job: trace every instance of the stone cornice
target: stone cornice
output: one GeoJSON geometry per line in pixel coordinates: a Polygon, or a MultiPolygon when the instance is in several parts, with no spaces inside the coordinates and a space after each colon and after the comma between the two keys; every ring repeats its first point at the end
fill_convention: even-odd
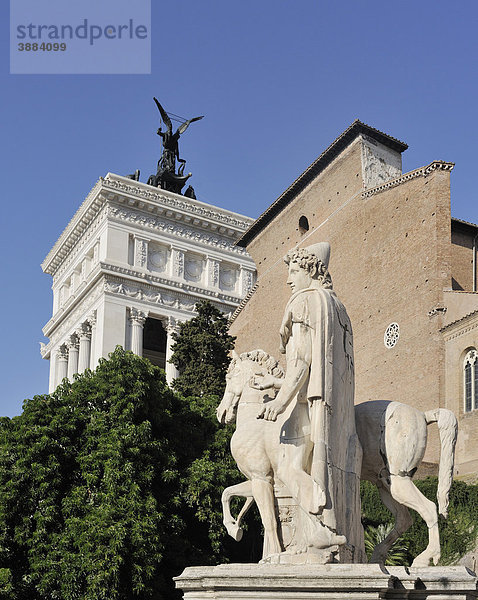
{"type": "Polygon", "coordinates": [[[44,272],[53,276],[66,257],[82,237],[100,211],[104,204],[104,199],[99,196],[103,179],[100,178],[90,192],[56,242],[41,265],[44,272]]]}
{"type": "Polygon", "coordinates": [[[245,231],[255,220],[249,217],[176,194],[116,175],[109,173],[103,181],[103,188],[117,193],[120,202],[127,200],[130,206],[138,205],[146,210],[157,209],[160,215],[169,209],[175,219],[182,218],[195,218],[194,226],[202,226],[208,228],[213,224],[230,229],[229,236],[245,231]],[[149,206],[140,206],[146,202],[149,206]]]}
{"type": "Polygon", "coordinates": [[[73,217],[41,265],[44,272],[54,276],[67,256],[71,255],[73,249],[81,240],[95,218],[105,206],[125,205],[143,212],[146,216],[160,215],[173,222],[181,221],[193,228],[206,230],[231,241],[231,245],[253,222],[251,218],[195,200],[188,198],[113,174],[109,174],[104,178],[100,178],[73,217]]]}
{"type": "Polygon", "coordinates": [[[478,329],[478,309],[465,315],[459,319],[453,322],[448,324],[440,329],[443,334],[446,341],[453,339],[462,335],[474,329],[478,329]]]}
{"type": "Polygon", "coordinates": [[[108,210],[108,219],[125,222],[151,230],[158,231],[169,236],[171,240],[175,238],[181,238],[202,245],[207,245],[237,255],[248,256],[247,251],[243,248],[236,246],[233,241],[222,236],[195,230],[189,227],[164,220],[158,217],[127,209],[126,207],[110,206],[108,210]]]}
{"type": "Polygon", "coordinates": [[[402,184],[418,177],[426,177],[436,170],[450,171],[454,168],[454,163],[442,161],[434,161],[428,165],[407,173],[397,178],[393,179],[373,188],[368,189],[362,192],[362,198],[367,198],[381,192],[402,184]]]}
{"type": "Polygon", "coordinates": [[[124,267],[101,262],[95,269],[85,285],[80,288],[75,295],[69,298],[64,306],[53,315],[43,328],[43,334],[49,338],[59,325],[69,318],[70,313],[76,311],[76,307],[80,305],[86,294],[96,294],[96,285],[103,276],[116,276],[122,278],[118,281],[125,283],[146,285],[156,293],[167,292],[184,294],[184,301],[192,296],[196,297],[198,301],[202,299],[208,299],[216,301],[220,305],[228,304],[233,310],[238,306],[241,300],[240,295],[227,294],[219,290],[212,290],[202,286],[191,284],[187,282],[154,275],[148,272],[136,270],[132,267],[124,267]]]}

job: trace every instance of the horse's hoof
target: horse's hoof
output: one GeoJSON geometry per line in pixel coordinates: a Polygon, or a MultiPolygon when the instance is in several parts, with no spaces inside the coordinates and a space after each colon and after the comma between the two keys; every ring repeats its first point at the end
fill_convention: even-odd
{"type": "Polygon", "coordinates": [[[412,563],[411,568],[421,568],[430,566],[430,559],[432,562],[436,566],[440,558],[440,553],[431,554],[425,551],[417,556],[412,563]]]}

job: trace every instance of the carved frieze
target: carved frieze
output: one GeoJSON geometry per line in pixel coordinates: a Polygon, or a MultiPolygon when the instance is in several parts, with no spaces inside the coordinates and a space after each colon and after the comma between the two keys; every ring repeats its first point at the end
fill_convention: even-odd
{"type": "Polygon", "coordinates": [[[169,292],[158,292],[139,285],[128,284],[121,282],[105,281],[105,292],[159,305],[163,305],[172,308],[189,311],[193,311],[195,306],[195,300],[185,296],[169,292]]]}
{"type": "Polygon", "coordinates": [[[234,245],[233,241],[210,234],[197,231],[190,228],[168,222],[152,216],[129,210],[122,207],[108,206],[108,215],[109,217],[154,230],[202,244],[229,251],[236,254],[245,255],[246,251],[245,249],[234,245]]]}
{"type": "Polygon", "coordinates": [[[169,287],[178,288],[186,294],[196,294],[202,296],[216,297],[225,302],[237,304],[238,300],[237,296],[233,296],[195,284],[164,277],[134,271],[134,269],[105,263],[101,263],[102,270],[122,275],[126,277],[132,277],[144,279],[148,278],[148,282],[160,285],[164,285],[169,287]]]}
{"type": "Polygon", "coordinates": [[[250,223],[249,219],[240,220],[224,213],[207,208],[198,203],[197,204],[190,200],[184,201],[178,198],[160,193],[147,190],[135,185],[129,185],[123,182],[109,179],[103,180],[103,186],[107,188],[111,188],[139,198],[152,201],[188,213],[194,214],[209,220],[214,220],[229,226],[243,230],[247,229],[250,223]]]}

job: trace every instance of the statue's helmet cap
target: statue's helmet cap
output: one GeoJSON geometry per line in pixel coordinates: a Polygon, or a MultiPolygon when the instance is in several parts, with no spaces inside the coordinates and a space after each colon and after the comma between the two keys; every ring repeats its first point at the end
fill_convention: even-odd
{"type": "Polygon", "coordinates": [[[330,256],[330,246],[329,242],[321,242],[307,247],[306,246],[305,250],[310,253],[314,255],[324,264],[325,268],[328,268],[330,256]]]}

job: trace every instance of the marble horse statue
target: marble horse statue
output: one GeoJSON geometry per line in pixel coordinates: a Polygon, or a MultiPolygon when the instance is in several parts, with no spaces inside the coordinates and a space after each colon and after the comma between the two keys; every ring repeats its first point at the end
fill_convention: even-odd
{"type": "MultiPolygon", "coordinates": [[[[371,562],[383,562],[394,541],[409,528],[412,522],[408,508],[415,509],[425,521],[429,530],[428,547],[412,562],[414,567],[429,566],[431,560],[436,565],[441,554],[436,505],[427,499],[413,483],[412,478],[423,458],[427,442],[427,426],[437,421],[441,443],[438,491],[437,495],[440,515],[447,516],[449,490],[452,478],[457,427],[457,421],[451,410],[435,409],[424,413],[408,405],[391,401],[371,401],[355,406],[356,429],[363,451],[361,478],[376,484],[383,502],[395,517],[394,527],[387,537],[374,549],[371,562]]],[[[216,413],[221,424],[236,421],[236,429],[231,440],[231,452],[240,470],[246,477],[246,481],[225,489],[222,495],[224,524],[229,534],[238,542],[242,537],[241,521],[253,502],[257,504],[264,528],[264,541],[263,560],[282,552],[274,491],[280,460],[280,445],[278,441],[285,422],[289,417],[289,412],[280,413],[275,421],[256,418],[261,407],[273,401],[284,380],[284,373],[276,360],[261,349],[239,355],[235,352],[227,374],[225,393],[216,413]],[[230,501],[233,496],[243,496],[246,500],[236,519],[231,514],[230,501]]],[[[330,542],[339,544],[344,542],[336,538],[330,542]]]]}

